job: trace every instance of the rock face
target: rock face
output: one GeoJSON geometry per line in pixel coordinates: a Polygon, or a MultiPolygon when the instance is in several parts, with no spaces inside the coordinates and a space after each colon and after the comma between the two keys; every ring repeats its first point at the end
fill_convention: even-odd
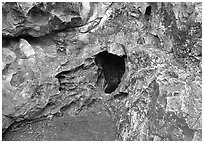
{"type": "Polygon", "coordinates": [[[64,114],[62,117],[56,116],[52,117],[51,116],[49,120],[44,120],[30,124],[28,123],[23,126],[22,129],[9,128],[9,132],[14,132],[16,133],[10,134],[6,134],[3,139],[5,141],[13,140],[28,141],[67,141],[67,140],[72,141],[93,141],[91,140],[100,141],[114,141],[116,138],[115,125],[113,121],[106,111],[102,110],[98,107],[94,105],[92,109],[82,111],[80,114],[71,117],[69,113],[64,114]]]}
{"type": "MultiPolygon", "coordinates": [[[[103,109],[101,118],[106,118],[106,112],[115,124],[115,131],[118,140],[142,140],[147,141],[152,140],[156,141],[177,140],[202,140],[202,66],[202,3],[99,3],[59,3],[39,2],[28,3],[16,2],[16,3],[2,3],[2,101],[2,129],[5,137],[12,133],[9,128],[17,129],[22,125],[26,125],[27,121],[31,123],[51,116],[67,114],[79,119],[78,114],[84,113],[88,120],[93,116],[84,110],[90,111],[93,105],[100,105],[103,109]]],[[[75,139],[66,138],[70,141],[75,139]]],[[[84,127],[79,125],[79,129],[84,127]]],[[[97,118],[96,122],[101,121],[97,118]]]]}
{"type": "Polygon", "coordinates": [[[27,3],[23,2],[15,3],[17,2],[13,2],[11,3],[3,3],[2,8],[3,8],[2,13],[2,21],[4,21],[2,25],[2,34],[6,36],[16,36],[25,34],[26,35],[30,35],[34,37],[37,37],[45,35],[55,30],[60,30],[64,29],[66,24],[68,24],[71,26],[76,25],[80,25],[80,4],[78,3],[45,3],[31,2],[27,3]]]}

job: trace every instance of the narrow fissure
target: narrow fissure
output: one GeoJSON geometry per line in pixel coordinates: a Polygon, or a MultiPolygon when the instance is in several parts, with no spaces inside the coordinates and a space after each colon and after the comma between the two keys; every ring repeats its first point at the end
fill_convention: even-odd
{"type": "Polygon", "coordinates": [[[20,39],[25,39],[25,40],[30,42],[37,43],[38,42],[40,37],[34,37],[30,35],[29,35],[21,34],[23,35],[14,36],[16,37],[8,36],[3,36],[2,34],[2,46],[5,47],[9,46],[11,41],[18,42],[19,42],[20,39]]]}

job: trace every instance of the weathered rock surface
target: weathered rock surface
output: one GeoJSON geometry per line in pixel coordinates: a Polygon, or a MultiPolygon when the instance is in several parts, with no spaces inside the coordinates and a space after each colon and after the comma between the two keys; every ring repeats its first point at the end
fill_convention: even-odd
{"type": "Polygon", "coordinates": [[[34,123],[30,124],[28,123],[24,125],[24,126],[17,130],[14,128],[10,128],[9,131],[14,133],[10,134],[6,134],[3,139],[5,141],[11,140],[26,141],[65,141],[69,140],[72,141],[90,141],[94,140],[99,141],[112,141],[116,140],[116,135],[114,122],[113,121],[106,111],[100,109],[100,107],[94,106],[91,109],[82,111],[80,114],[72,116],[68,113],[64,114],[62,117],[54,116],[49,119],[34,123]]]}
{"type": "Polygon", "coordinates": [[[11,3],[3,3],[2,8],[2,22],[3,20],[2,29],[2,34],[5,36],[16,36],[25,34],[26,35],[30,35],[34,37],[37,37],[45,35],[55,30],[60,30],[64,29],[67,25],[69,26],[78,25],[82,22],[80,19],[80,4],[78,3],[50,3],[28,2],[30,3],[22,2],[13,2],[11,3]]]}
{"type": "Polygon", "coordinates": [[[202,3],[196,3],[3,3],[2,16],[2,34],[3,38],[2,57],[2,94],[2,103],[3,133],[12,123],[32,121],[58,114],[68,113],[76,116],[93,105],[101,103],[117,126],[115,130],[120,140],[202,140],[202,71],[201,67],[202,51],[202,3]]]}

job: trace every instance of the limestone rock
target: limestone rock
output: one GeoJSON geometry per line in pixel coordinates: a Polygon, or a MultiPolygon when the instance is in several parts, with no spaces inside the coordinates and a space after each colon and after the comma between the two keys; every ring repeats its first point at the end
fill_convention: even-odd
{"type": "Polygon", "coordinates": [[[3,124],[2,128],[3,133],[13,122],[13,120],[3,115],[2,118],[2,126],[3,124]]]}
{"type": "Polygon", "coordinates": [[[35,52],[30,44],[24,39],[20,39],[20,42],[19,47],[21,51],[26,57],[26,58],[30,58],[31,56],[35,55],[35,52]]]}
{"type": "Polygon", "coordinates": [[[2,63],[2,68],[3,70],[6,65],[11,63],[15,61],[16,57],[15,53],[10,50],[6,48],[3,48],[2,51],[3,60],[2,63]]]}
{"type": "Polygon", "coordinates": [[[201,3],[150,3],[84,3],[40,3],[3,3],[2,17],[3,53],[2,100],[3,127],[4,131],[10,124],[18,122],[23,126],[27,120],[32,121],[39,119],[50,118],[56,115],[68,114],[74,117],[86,110],[90,110],[91,106],[100,104],[115,122],[118,140],[144,141],[157,140],[163,141],[170,140],[202,140],[202,125],[202,53],[202,22],[201,3]]]}
{"type": "Polygon", "coordinates": [[[75,19],[80,17],[79,12],[80,8],[80,4],[76,3],[45,3],[33,2],[29,3],[17,2],[8,2],[3,4],[2,9],[2,23],[3,21],[2,28],[2,32],[3,36],[11,36],[26,35],[30,35],[34,37],[37,37],[45,35],[55,30],[60,30],[65,28],[67,23],[71,26],[75,24],[81,25],[80,24],[80,18],[79,20],[75,19]]]}

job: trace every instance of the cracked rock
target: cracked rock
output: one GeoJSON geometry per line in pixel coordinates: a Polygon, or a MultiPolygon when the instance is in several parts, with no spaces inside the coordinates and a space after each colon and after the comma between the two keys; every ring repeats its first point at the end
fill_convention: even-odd
{"type": "Polygon", "coordinates": [[[202,141],[202,136],[202,17],[202,3],[198,2],[113,2],[109,3],[93,2],[13,2],[3,2],[2,7],[2,132],[3,140],[47,140],[51,141],[91,140],[156,141],[202,141]]]}

